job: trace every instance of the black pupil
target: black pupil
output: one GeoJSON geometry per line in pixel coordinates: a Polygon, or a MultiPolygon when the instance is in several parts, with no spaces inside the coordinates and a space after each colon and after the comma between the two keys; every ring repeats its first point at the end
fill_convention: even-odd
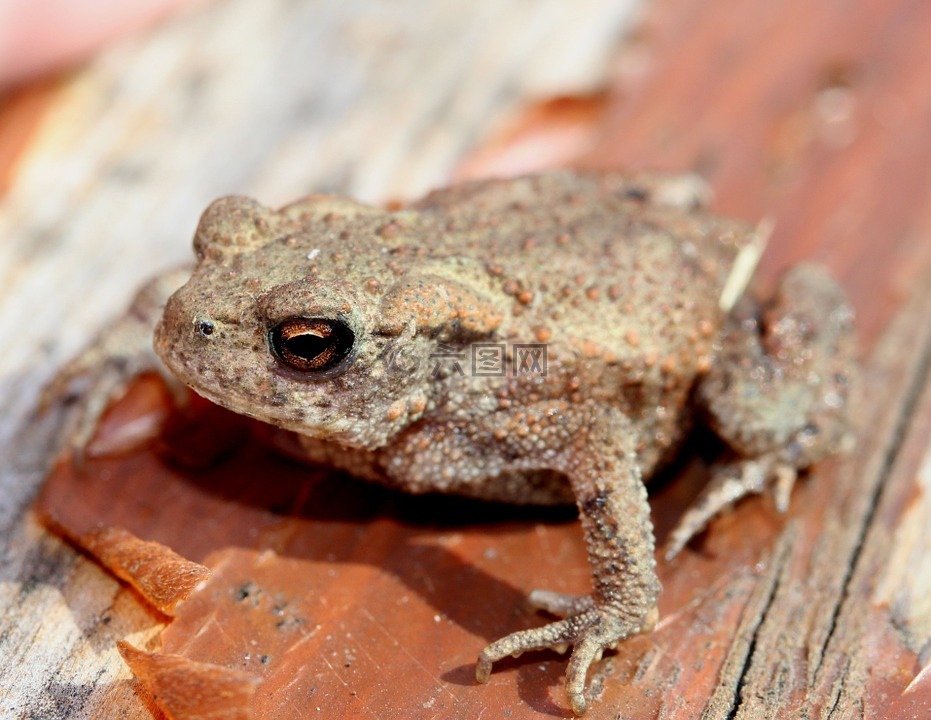
{"type": "Polygon", "coordinates": [[[270,333],[270,340],[274,355],[281,363],[301,372],[322,372],[336,367],[351,351],[354,339],[352,331],[341,321],[322,318],[310,318],[296,317],[285,320],[274,327],[270,333]]]}
{"type": "Polygon", "coordinates": [[[322,338],[316,335],[310,334],[302,334],[283,340],[284,345],[288,352],[303,359],[310,361],[327,351],[333,342],[333,338],[322,338]]]}

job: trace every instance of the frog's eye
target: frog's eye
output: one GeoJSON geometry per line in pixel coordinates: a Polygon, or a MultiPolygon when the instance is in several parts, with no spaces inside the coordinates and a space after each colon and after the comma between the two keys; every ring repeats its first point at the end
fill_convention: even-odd
{"type": "Polygon", "coordinates": [[[270,345],[277,360],[291,369],[307,373],[321,373],[335,368],[352,350],[354,339],[354,332],[344,323],[336,319],[294,317],[284,320],[269,331],[270,345]]]}

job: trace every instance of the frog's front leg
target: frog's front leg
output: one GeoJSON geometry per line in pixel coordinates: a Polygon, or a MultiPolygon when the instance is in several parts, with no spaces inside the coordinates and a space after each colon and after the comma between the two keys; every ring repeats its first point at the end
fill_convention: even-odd
{"type": "Polygon", "coordinates": [[[782,276],[773,299],[761,307],[745,299],[734,313],[724,333],[721,351],[711,372],[702,380],[697,397],[708,413],[710,425],[731,449],[728,456],[712,468],[712,479],[694,505],[686,512],[667,544],[667,557],[672,557],[717,514],[745,495],[772,491],[779,511],[786,511],[797,472],[840,449],[849,432],[849,396],[857,375],[853,313],[839,285],[822,269],[813,265],[798,265],[782,276]]]}
{"type": "Polygon", "coordinates": [[[514,633],[488,645],[481,654],[475,671],[479,682],[487,681],[494,661],[529,650],[548,648],[563,650],[570,644],[574,646],[567,672],[566,690],[573,711],[580,715],[588,707],[584,692],[588,667],[600,657],[603,650],[632,635],[652,628],[656,620],[656,605],[660,587],[655,573],[654,542],[646,494],[635,454],[636,433],[630,422],[614,408],[549,400],[519,411],[498,413],[459,432],[432,437],[430,443],[408,441],[403,465],[411,475],[404,479],[425,484],[442,474],[475,477],[477,462],[481,462],[487,478],[503,472],[547,469],[566,475],[578,504],[593,580],[593,594],[587,598],[540,591],[531,594],[531,603],[567,617],[542,627],[514,633]]]}
{"type": "Polygon", "coordinates": [[[185,387],[167,372],[152,348],[152,335],[167,298],[190,277],[190,268],[184,267],[164,272],[151,280],[139,291],[124,315],[115,319],[99,333],[86,349],[64,366],[43,390],[39,403],[39,412],[45,412],[56,406],[65,409],[65,425],[62,431],[61,444],[72,451],[78,459],[82,458],[102,416],[109,405],[123,395],[134,378],[148,372],[160,374],[177,401],[181,402],[188,396],[185,387]]]}

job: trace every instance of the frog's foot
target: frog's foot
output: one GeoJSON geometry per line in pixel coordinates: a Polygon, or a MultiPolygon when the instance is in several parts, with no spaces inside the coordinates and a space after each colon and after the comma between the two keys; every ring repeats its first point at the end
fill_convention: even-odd
{"type": "Polygon", "coordinates": [[[668,561],[677,555],[690,539],[706,527],[710,520],[729,508],[740,499],[751,494],[771,493],[778,511],[783,513],[788,510],[791,494],[797,475],[796,467],[779,460],[774,454],[753,459],[724,463],[713,467],[712,478],[697,499],[685,513],[672,533],[666,547],[665,557],[668,561]]]}
{"type": "Polygon", "coordinates": [[[529,600],[532,605],[558,615],[567,615],[565,619],[537,628],[515,632],[490,644],[481,652],[476,667],[476,680],[483,683],[489,679],[493,663],[509,655],[516,657],[529,650],[551,649],[564,654],[570,645],[574,646],[568,665],[566,677],[566,691],[571,708],[576,715],[582,715],[589,705],[584,693],[587,674],[591,665],[600,660],[605,649],[615,649],[619,642],[632,635],[652,629],[656,621],[655,607],[644,619],[633,620],[610,608],[598,606],[590,596],[566,595],[538,590],[531,593],[529,600]]]}

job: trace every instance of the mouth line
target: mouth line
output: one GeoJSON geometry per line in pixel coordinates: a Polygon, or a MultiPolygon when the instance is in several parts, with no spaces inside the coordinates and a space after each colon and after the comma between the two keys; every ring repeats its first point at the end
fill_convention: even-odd
{"type": "Polygon", "coordinates": [[[182,382],[193,391],[203,398],[215,405],[240,415],[255,419],[262,420],[255,413],[244,405],[231,401],[230,395],[221,396],[199,383],[190,382],[188,379],[181,377],[173,371],[176,376],[182,382]]]}
{"type": "Polygon", "coordinates": [[[255,411],[253,406],[246,401],[237,401],[236,396],[230,394],[220,395],[213,389],[198,382],[191,382],[188,377],[172,371],[176,377],[194,392],[208,401],[231,412],[286,430],[308,436],[327,439],[339,434],[339,430],[331,429],[327,431],[324,427],[317,428],[321,432],[314,432],[314,428],[286,416],[276,414],[274,408],[264,416],[255,411]]]}

